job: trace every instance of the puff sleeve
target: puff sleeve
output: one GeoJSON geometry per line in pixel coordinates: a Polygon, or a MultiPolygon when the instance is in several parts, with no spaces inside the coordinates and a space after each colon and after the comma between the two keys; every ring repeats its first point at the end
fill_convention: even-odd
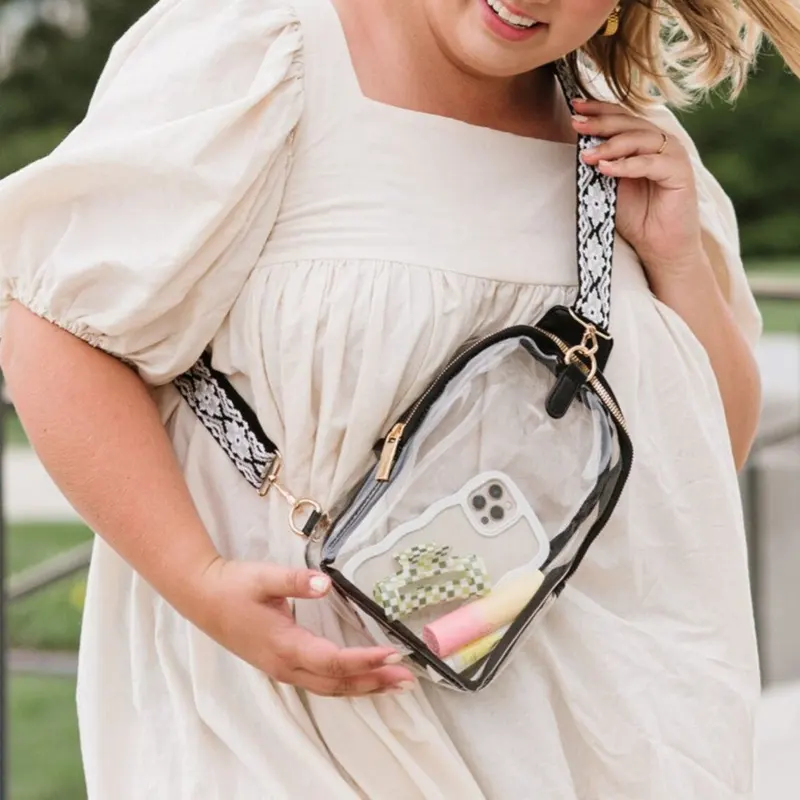
{"type": "Polygon", "coordinates": [[[291,159],[291,140],[302,110],[301,30],[286,0],[162,0],[130,29],[114,47],[83,121],[52,154],[0,182],[0,313],[14,299],[73,334],[133,364],[148,383],[166,383],[189,367],[213,338],[257,262],[278,212],[291,159]]]}

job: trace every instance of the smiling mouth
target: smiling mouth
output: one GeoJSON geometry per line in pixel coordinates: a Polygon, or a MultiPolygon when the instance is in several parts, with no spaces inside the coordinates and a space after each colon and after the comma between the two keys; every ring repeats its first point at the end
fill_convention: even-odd
{"type": "Polygon", "coordinates": [[[531,18],[523,16],[511,11],[501,0],[483,0],[486,4],[497,17],[509,26],[518,30],[529,30],[540,24],[540,22],[531,18]]]}

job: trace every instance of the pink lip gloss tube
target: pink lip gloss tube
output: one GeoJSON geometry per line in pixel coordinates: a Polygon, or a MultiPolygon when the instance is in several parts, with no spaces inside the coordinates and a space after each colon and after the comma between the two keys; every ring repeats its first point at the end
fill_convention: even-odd
{"type": "Polygon", "coordinates": [[[446,658],[464,646],[490,634],[511,623],[532,598],[543,582],[544,576],[540,571],[529,571],[516,576],[499,586],[487,596],[465,605],[425,626],[422,633],[423,640],[430,650],[440,658],[446,658]]]}

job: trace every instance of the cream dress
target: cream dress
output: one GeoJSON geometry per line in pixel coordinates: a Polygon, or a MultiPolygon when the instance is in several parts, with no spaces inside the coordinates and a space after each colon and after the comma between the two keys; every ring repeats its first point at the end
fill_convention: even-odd
{"type": "MultiPolygon", "coordinates": [[[[83,124],[51,155],[0,184],[0,257],[3,303],[14,297],[42,316],[134,364],[152,385],[201,515],[224,555],[303,565],[303,543],[289,532],[279,497],[258,498],[168,384],[212,342],[215,366],[232,377],[286,457],[286,484],[328,505],[366,469],[372,443],[462,341],[503,326],[533,320],[551,305],[572,299],[575,280],[575,147],[513,135],[370,101],[359,90],[339,20],[329,0],[162,0],[116,45],[83,124]]],[[[561,599],[497,684],[475,697],[424,687],[404,696],[325,700],[276,683],[227,652],[181,618],[101,540],[96,545],[86,601],[78,695],[83,753],[90,800],[355,800],[647,800],[725,800],[751,797],[753,718],[759,686],[740,503],[721,400],[706,354],[681,319],[652,296],[633,250],[619,240],[613,282],[612,329],[617,341],[607,374],[630,421],[637,460],[620,506],[561,599]]],[[[756,341],[761,323],[741,269],[733,210],[718,185],[695,158],[708,252],[730,269],[734,312],[749,340],[756,341]]],[[[299,604],[300,622],[338,642],[346,635],[325,601],[299,604]]],[[[684,138],[673,117],[661,109],[656,121],[684,138]]]]}

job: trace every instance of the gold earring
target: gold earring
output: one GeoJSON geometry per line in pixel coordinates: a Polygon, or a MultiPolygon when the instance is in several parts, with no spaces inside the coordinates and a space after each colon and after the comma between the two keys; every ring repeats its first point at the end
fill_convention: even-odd
{"type": "Polygon", "coordinates": [[[620,6],[617,6],[611,13],[607,20],[606,25],[601,35],[605,37],[609,37],[613,36],[618,32],[620,24],[620,6]]]}

